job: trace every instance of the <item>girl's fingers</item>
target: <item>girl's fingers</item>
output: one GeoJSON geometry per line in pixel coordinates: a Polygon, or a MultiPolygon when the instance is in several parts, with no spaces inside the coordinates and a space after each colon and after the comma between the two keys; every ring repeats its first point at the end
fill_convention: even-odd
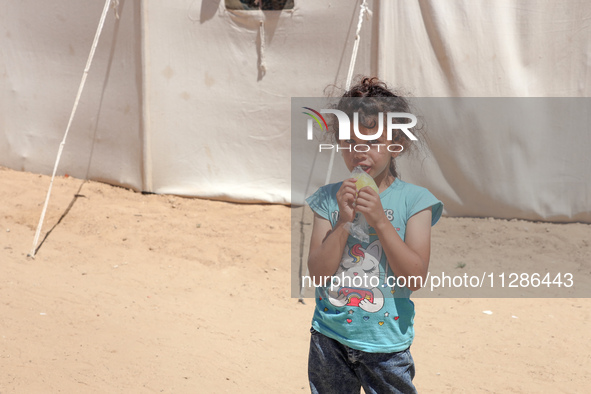
{"type": "Polygon", "coordinates": [[[354,181],[356,180],[353,178],[351,178],[344,181],[339,190],[338,193],[352,192],[356,192],[356,190],[355,183],[351,181],[351,179],[354,181]]]}
{"type": "Polygon", "coordinates": [[[368,201],[380,201],[379,196],[370,188],[368,188],[371,192],[364,190],[365,188],[359,192],[357,196],[357,200],[368,201]]]}
{"type": "Polygon", "coordinates": [[[377,210],[378,206],[381,210],[381,201],[372,196],[367,197],[367,195],[362,195],[357,198],[356,202],[356,206],[359,211],[364,213],[369,211],[376,207],[377,210]]]}
{"type": "Polygon", "coordinates": [[[364,195],[365,194],[379,198],[379,194],[374,191],[371,187],[367,186],[366,186],[362,188],[361,189],[359,192],[360,195],[364,195]]]}
{"type": "Polygon", "coordinates": [[[349,194],[356,195],[357,193],[357,191],[354,185],[343,185],[337,194],[339,194],[339,193],[343,195],[345,194],[349,194]]]}
{"type": "Polygon", "coordinates": [[[356,192],[356,189],[354,185],[343,185],[338,192],[339,193],[356,192]]]}
{"type": "Polygon", "coordinates": [[[355,195],[353,194],[348,193],[343,197],[344,201],[344,202],[349,203],[354,203],[355,201],[355,195]]]}

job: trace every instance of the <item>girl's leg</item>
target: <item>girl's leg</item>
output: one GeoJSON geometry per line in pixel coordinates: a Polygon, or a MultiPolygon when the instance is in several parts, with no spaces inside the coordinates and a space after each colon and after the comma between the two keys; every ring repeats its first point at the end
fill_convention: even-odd
{"type": "Polygon", "coordinates": [[[414,362],[410,353],[410,348],[406,350],[394,353],[373,353],[359,352],[359,363],[356,367],[356,371],[361,381],[362,386],[367,394],[396,393],[418,393],[412,382],[415,374],[414,362]]]}
{"type": "Polygon", "coordinates": [[[359,394],[361,386],[359,380],[348,359],[349,348],[332,339],[327,337],[311,328],[311,338],[309,356],[308,371],[310,386],[312,394],[341,394],[354,393],[359,394]]]}

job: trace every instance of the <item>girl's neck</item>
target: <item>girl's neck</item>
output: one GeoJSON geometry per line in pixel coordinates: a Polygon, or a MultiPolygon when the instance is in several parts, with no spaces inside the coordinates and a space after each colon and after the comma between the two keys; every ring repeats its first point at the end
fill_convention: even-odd
{"type": "Polygon", "coordinates": [[[387,189],[390,186],[394,183],[396,178],[395,179],[394,175],[388,170],[382,174],[378,175],[374,180],[375,181],[380,193],[387,189]]]}

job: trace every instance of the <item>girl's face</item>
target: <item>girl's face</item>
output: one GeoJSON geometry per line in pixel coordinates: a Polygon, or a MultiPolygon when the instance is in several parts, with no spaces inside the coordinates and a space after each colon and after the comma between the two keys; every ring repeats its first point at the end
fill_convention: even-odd
{"type": "MultiPolygon", "coordinates": [[[[351,129],[351,139],[339,141],[340,148],[346,165],[350,172],[357,166],[361,166],[363,170],[373,177],[380,191],[384,190],[394,181],[394,177],[389,171],[390,160],[398,156],[400,148],[400,146],[393,145],[392,141],[387,140],[387,136],[384,128],[381,136],[377,139],[368,141],[362,140],[355,135],[353,129],[351,129]],[[392,150],[397,152],[389,152],[388,147],[392,150]]],[[[372,135],[377,132],[377,124],[374,128],[368,129],[359,124],[359,130],[361,134],[372,135]]]]}

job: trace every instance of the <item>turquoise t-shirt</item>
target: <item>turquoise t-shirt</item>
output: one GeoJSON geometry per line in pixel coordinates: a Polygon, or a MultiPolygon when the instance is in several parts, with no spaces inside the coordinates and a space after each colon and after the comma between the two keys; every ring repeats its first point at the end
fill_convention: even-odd
{"type": "MultiPolygon", "coordinates": [[[[410,346],[414,337],[414,305],[410,299],[411,291],[407,288],[397,286],[395,277],[388,264],[380,242],[373,228],[369,227],[369,242],[365,243],[349,235],[339,268],[332,278],[332,283],[316,288],[316,305],[312,325],[315,330],[352,348],[367,352],[380,353],[390,353],[404,350],[410,346]]],[[[415,214],[432,206],[432,226],[438,221],[442,214],[443,204],[430,193],[427,189],[395,179],[394,183],[380,194],[380,197],[384,212],[400,236],[404,241],[407,220],[415,214]]],[[[329,221],[334,228],[338,218],[339,211],[336,194],[342,183],[336,183],[322,187],[306,200],[312,210],[329,221]]]]}

